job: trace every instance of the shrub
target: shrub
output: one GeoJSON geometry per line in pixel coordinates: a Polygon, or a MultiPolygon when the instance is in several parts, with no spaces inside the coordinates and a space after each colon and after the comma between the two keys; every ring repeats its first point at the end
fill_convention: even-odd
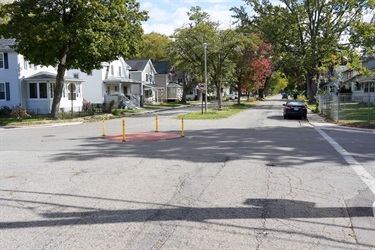
{"type": "Polygon", "coordinates": [[[10,116],[11,112],[12,112],[11,108],[10,108],[7,106],[2,106],[0,109],[0,116],[10,116]]]}
{"type": "Polygon", "coordinates": [[[25,118],[31,117],[32,116],[28,114],[26,109],[21,108],[17,107],[18,108],[13,109],[10,114],[11,117],[15,117],[19,120],[21,121],[25,118]]]}
{"type": "Polygon", "coordinates": [[[113,109],[112,112],[113,115],[117,116],[123,113],[121,112],[124,110],[120,109],[113,109]]]}

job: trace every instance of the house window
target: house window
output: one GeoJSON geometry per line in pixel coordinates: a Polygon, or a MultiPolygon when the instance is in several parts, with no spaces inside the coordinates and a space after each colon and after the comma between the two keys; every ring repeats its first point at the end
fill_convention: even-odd
{"type": "Polygon", "coordinates": [[[114,68],[112,64],[111,67],[111,75],[114,76],[114,68]]]}
{"type": "Polygon", "coordinates": [[[363,84],[364,88],[363,87],[364,91],[365,92],[369,92],[369,87],[367,83],[365,83],[363,84]]]}
{"type": "Polygon", "coordinates": [[[119,86],[115,85],[114,88],[115,88],[115,92],[118,92],[119,90],[119,86]]]}
{"type": "Polygon", "coordinates": [[[150,81],[149,80],[149,76],[150,75],[146,74],[146,82],[150,81]]]}
{"type": "Polygon", "coordinates": [[[73,78],[78,79],[79,78],[79,74],[78,73],[74,73],[73,76],[73,78]]]}
{"type": "Polygon", "coordinates": [[[33,99],[34,99],[38,98],[37,87],[38,89],[37,83],[30,83],[29,86],[29,97],[33,99]]]}
{"type": "Polygon", "coordinates": [[[121,76],[121,73],[122,69],[120,65],[119,67],[118,76],[122,77],[121,76]]]}
{"type": "Polygon", "coordinates": [[[47,98],[47,83],[39,83],[39,98],[47,98]]]}
{"type": "Polygon", "coordinates": [[[4,54],[2,53],[0,53],[0,69],[3,69],[4,67],[4,54]]]}
{"type": "Polygon", "coordinates": [[[71,100],[76,100],[76,85],[72,83],[70,83],[68,87],[68,93],[69,91],[68,99],[71,100]]]}
{"type": "Polygon", "coordinates": [[[5,87],[5,83],[0,83],[0,100],[5,100],[6,92],[5,94],[6,89],[5,87]]]}
{"type": "Polygon", "coordinates": [[[373,83],[368,84],[370,85],[369,92],[375,92],[375,84],[373,83]]]}
{"type": "Polygon", "coordinates": [[[55,85],[52,83],[50,83],[50,95],[52,99],[54,96],[54,89],[55,85]]]}

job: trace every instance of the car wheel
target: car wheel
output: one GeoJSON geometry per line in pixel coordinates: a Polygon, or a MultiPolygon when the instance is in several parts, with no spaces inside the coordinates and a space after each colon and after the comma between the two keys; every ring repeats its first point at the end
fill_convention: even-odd
{"type": "Polygon", "coordinates": [[[307,119],[307,115],[305,115],[302,117],[306,120],[307,119]]]}
{"type": "Polygon", "coordinates": [[[283,115],[284,119],[287,119],[287,116],[285,115],[283,115]]]}

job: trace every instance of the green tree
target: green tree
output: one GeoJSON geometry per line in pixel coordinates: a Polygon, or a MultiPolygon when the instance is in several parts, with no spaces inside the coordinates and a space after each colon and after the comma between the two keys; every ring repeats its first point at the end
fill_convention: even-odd
{"type": "Polygon", "coordinates": [[[283,73],[279,71],[274,71],[276,72],[273,72],[270,78],[267,82],[266,89],[266,91],[274,95],[284,90],[287,86],[288,85],[288,81],[286,77],[283,73]]]}
{"type": "Polygon", "coordinates": [[[375,12],[370,22],[369,23],[361,22],[360,21],[353,24],[353,28],[351,38],[350,36],[350,41],[353,47],[356,48],[360,47],[362,50],[363,54],[367,56],[371,56],[374,55],[375,51],[375,12]]]}
{"type": "Polygon", "coordinates": [[[176,30],[173,36],[174,41],[173,46],[174,58],[181,63],[177,63],[180,67],[188,71],[199,72],[201,73],[201,79],[204,79],[204,48],[203,43],[207,44],[206,56],[207,66],[207,75],[208,81],[215,89],[218,100],[218,105],[220,109],[222,105],[221,95],[223,86],[229,83],[233,76],[234,70],[234,64],[230,59],[238,42],[238,33],[233,30],[222,30],[218,29],[219,25],[217,22],[212,22],[209,15],[202,11],[200,7],[193,7],[189,13],[188,11],[189,18],[192,22],[188,26],[176,30]]]}
{"type": "MultiPolygon", "coordinates": [[[[239,35],[237,46],[234,48],[234,52],[231,56],[231,60],[233,61],[235,65],[233,79],[231,82],[231,88],[238,92],[238,97],[237,101],[239,105],[241,102],[241,95],[243,91],[247,90],[249,85],[250,79],[247,73],[248,73],[250,63],[251,59],[255,56],[255,52],[258,48],[258,45],[261,41],[258,36],[253,33],[245,34],[239,28],[237,31],[239,35]]],[[[249,91],[248,94],[248,100],[249,98],[249,91]]]]}
{"type": "Polygon", "coordinates": [[[150,59],[155,62],[158,61],[165,61],[169,60],[169,47],[171,42],[172,42],[170,38],[168,36],[154,32],[151,32],[151,33],[143,35],[143,44],[140,49],[139,53],[136,58],[143,59],[150,59]]]}
{"type": "Polygon", "coordinates": [[[57,75],[51,114],[53,118],[57,120],[63,87],[65,71],[68,69],[77,68],[87,72],[101,67],[100,62],[113,60],[121,56],[126,58],[137,54],[143,32],[140,22],[148,20],[147,12],[139,10],[140,6],[135,0],[74,0],[52,1],[23,0],[3,5],[0,11],[0,18],[9,18],[8,22],[0,25],[0,33],[6,38],[12,38],[16,40],[15,50],[26,57],[33,64],[57,66],[57,75]]]}
{"type": "MultiPolygon", "coordinates": [[[[176,29],[172,37],[174,42],[170,45],[171,57],[173,62],[176,66],[176,70],[186,72],[186,75],[190,75],[191,83],[203,82],[204,76],[204,51],[203,44],[206,43],[215,36],[215,30],[219,24],[211,22],[207,13],[201,11],[201,7],[192,7],[188,13],[191,23],[184,27],[176,29]]],[[[183,102],[186,102],[186,90],[188,89],[187,82],[184,80],[183,102]]]]}
{"type": "MultiPolygon", "coordinates": [[[[334,0],[330,1],[318,0],[281,0],[282,5],[276,6],[267,1],[249,0],[245,1],[252,7],[255,13],[252,17],[247,14],[244,8],[234,8],[235,16],[240,19],[242,24],[251,26],[258,31],[262,39],[272,44],[274,49],[280,57],[280,63],[294,68],[305,80],[310,103],[314,101],[317,88],[317,84],[321,70],[332,65],[324,65],[328,58],[334,55],[338,55],[342,56],[344,52],[348,47],[340,43],[340,36],[351,27],[351,24],[360,21],[366,9],[373,9],[375,5],[373,0],[334,0]],[[288,64],[284,63],[285,58],[288,64]]],[[[297,79],[296,74],[294,74],[293,78],[297,79]]]]}

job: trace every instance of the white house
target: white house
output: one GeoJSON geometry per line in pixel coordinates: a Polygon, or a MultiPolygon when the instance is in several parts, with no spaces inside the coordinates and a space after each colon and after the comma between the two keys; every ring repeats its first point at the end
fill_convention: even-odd
{"type": "Polygon", "coordinates": [[[68,77],[84,79],[83,88],[85,102],[89,102],[93,104],[104,104],[108,105],[112,100],[115,101],[116,108],[124,98],[132,100],[134,105],[139,107],[142,94],[142,86],[141,81],[132,79],[130,72],[131,67],[120,57],[120,59],[109,62],[103,62],[101,68],[93,70],[87,74],[77,69],[69,70],[67,73],[68,77]]]}
{"type": "MultiPolygon", "coordinates": [[[[0,107],[5,106],[12,108],[18,106],[27,109],[29,113],[49,114],[51,109],[56,76],[56,68],[30,64],[24,57],[10,47],[15,44],[15,39],[6,39],[0,38],[0,107]]],[[[65,78],[63,90],[63,96],[60,105],[60,109],[77,111],[82,109],[82,90],[81,86],[82,80],[65,78]]]]}
{"type": "Polygon", "coordinates": [[[375,106],[375,57],[373,56],[367,58],[362,61],[362,66],[371,72],[374,72],[369,76],[361,75],[356,71],[352,69],[345,66],[340,66],[334,69],[333,76],[334,80],[326,84],[324,88],[328,93],[336,95],[339,93],[345,94],[349,93],[350,100],[357,101],[367,103],[371,103],[375,106]]]}

